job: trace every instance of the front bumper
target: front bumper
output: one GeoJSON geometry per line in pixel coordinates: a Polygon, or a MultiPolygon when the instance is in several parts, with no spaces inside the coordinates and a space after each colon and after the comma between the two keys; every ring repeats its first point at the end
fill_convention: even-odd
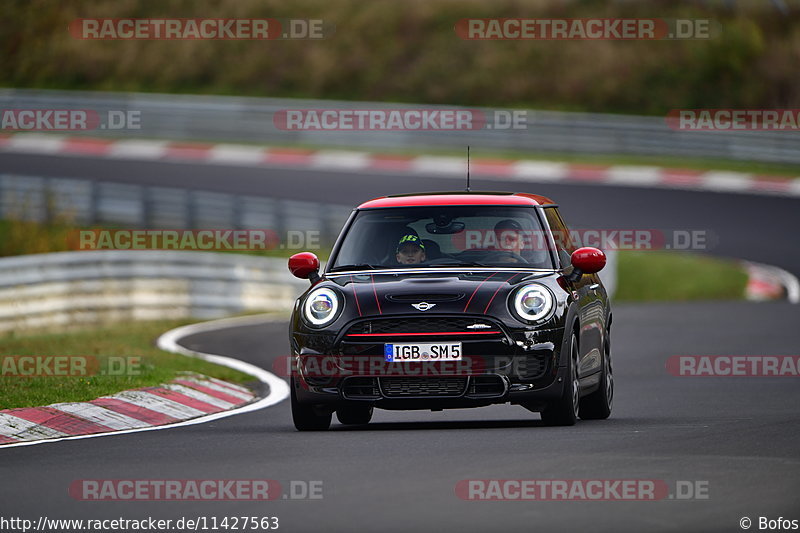
{"type": "Polygon", "coordinates": [[[382,318],[380,323],[375,319],[356,321],[346,327],[336,336],[311,333],[296,333],[293,338],[297,400],[303,403],[330,404],[345,402],[367,402],[384,409],[437,409],[481,406],[508,402],[534,406],[560,397],[565,377],[559,355],[564,333],[564,329],[511,328],[487,316],[437,317],[425,317],[426,324],[409,325],[407,317],[382,318]],[[462,363],[440,362],[385,363],[384,343],[414,342],[414,335],[424,335],[424,342],[462,342],[462,363]],[[452,320],[471,321],[492,326],[478,335],[459,333],[452,320]],[[445,330],[420,332],[396,331],[400,326],[407,330],[436,327],[437,321],[447,325],[445,330]]]}
{"type": "MultiPolygon", "coordinates": [[[[432,410],[479,407],[503,403],[520,404],[533,411],[538,411],[544,408],[548,402],[559,399],[562,395],[567,378],[566,367],[558,367],[550,383],[540,388],[535,388],[526,383],[521,386],[508,385],[501,390],[475,394],[473,384],[481,378],[493,377],[489,375],[468,377],[464,393],[450,396],[440,395],[422,395],[402,397],[393,397],[385,393],[385,388],[381,383],[386,378],[346,378],[334,387],[315,387],[304,384],[301,378],[294,381],[297,400],[303,403],[327,406],[333,411],[340,403],[367,403],[379,408],[391,410],[412,410],[419,409],[432,410]],[[362,387],[367,393],[353,394],[354,387],[362,387]],[[377,390],[377,393],[369,394],[370,390],[377,390]]],[[[492,379],[503,380],[502,375],[492,379]]]]}

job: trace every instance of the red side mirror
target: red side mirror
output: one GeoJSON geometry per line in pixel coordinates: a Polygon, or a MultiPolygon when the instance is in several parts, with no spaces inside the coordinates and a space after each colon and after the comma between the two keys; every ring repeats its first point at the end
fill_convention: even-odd
{"type": "Polygon", "coordinates": [[[310,252],[302,252],[294,255],[289,258],[288,265],[289,269],[294,276],[303,279],[309,279],[315,276],[320,267],[319,260],[316,255],[310,252]]]}
{"type": "Polygon", "coordinates": [[[571,256],[571,263],[575,269],[577,269],[586,274],[593,274],[601,270],[606,265],[606,256],[601,250],[591,247],[583,247],[574,251],[571,256]]]}

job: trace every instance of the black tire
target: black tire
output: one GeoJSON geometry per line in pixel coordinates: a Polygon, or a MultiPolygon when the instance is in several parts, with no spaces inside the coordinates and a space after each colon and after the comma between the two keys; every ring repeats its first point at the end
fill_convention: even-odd
{"type": "Polygon", "coordinates": [[[327,430],[330,426],[333,413],[329,413],[321,415],[313,405],[300,404],[297,399],[294,378],[290,380],[291,398],[291,404],[292,416],[295,427],[298,431],[320,431],[327,430]]]}
{"type": "Polygon", "coordinates": [[[564,386],[562,395],[560,399],[549,404],[541,413],[541,418],[546,425],[553,426],[570,426],[575,424],[578,416],[578,411],[580,403],[580,385],[577,374],[578,354],[578,345],[576,337],[573,331],[570,339],[568,369],[567,373],[569,380],[564,386]]]}
{"type": "Polygon", "coordinates": [[[588,395],[581,399],[579,413],[580,418],[587,420],[594,420],[607,419],[612,412],[613,404],[614,385],[610,349],[610,338],[608,333],[604,346],[603,363],[601,371],[600,386],[598,390],[588,395]]]}
{"type": "Polygon", "coordinates": [[[347,404],[339,407],[336,412],[339,422],[346,425],[364,425],[369,423],[372,417],[374,409],[372,405],[353,405],[347,404]]]}

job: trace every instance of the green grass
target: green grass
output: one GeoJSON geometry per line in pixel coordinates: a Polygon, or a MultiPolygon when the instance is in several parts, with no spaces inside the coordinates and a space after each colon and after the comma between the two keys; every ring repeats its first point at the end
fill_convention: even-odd
{"type": "Polygon", "coordinates": [[[731,300],[743,298],[748,277],[737,261],[720,259],[696,254],[661,251],[623,251],[618,254],[618,282],[615,300],[633,302],[709,300],[731,300]]]}
{"type": "MultiPolygon", "coordinates": [[[[88,356],[98,361],[97,371],[86,372],[95,375],[77,376],[17,377],[0,372],[0,409],[39,406],[60,402],[88,401],[98,397],[129,389],[156,385],[171,381],[180,371],[188,371],[239,383],[253,381],[252,376],[198,359],[162,351],[155,347],[154,341],[163,332],[191,321],[169,321],[135,322],[64,333],[9,335],[0,337],[0,364],[5,360],[4,356],[88,356]],[[108,365],[110,357],[140,357],[139,361],[124,359],[131,362],[123,372],[114,372],[108,365]],[[114,373],[124,375],[108,375],[114,373]]],[[[90,361],[86,369],[94,367],[90,361]]]]}
{"type": "Polygon", "coordinates": [[[68,250],[68,234],[75,228],[64,220],[54,224],[42,224],[12,219],[0,220],[0,257],[52,252],[68,250]]]}

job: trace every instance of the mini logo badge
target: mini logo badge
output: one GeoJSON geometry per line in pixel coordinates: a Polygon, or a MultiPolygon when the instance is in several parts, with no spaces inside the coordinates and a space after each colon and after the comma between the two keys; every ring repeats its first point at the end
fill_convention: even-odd
{"type": "Polygon", "coordinates": [[[437,304],[428,303],[424,301],[416,304],[412,304],[412,306],[418,310],[423,311],[424,311],[428,310],[432,308],[437,304]]]}

